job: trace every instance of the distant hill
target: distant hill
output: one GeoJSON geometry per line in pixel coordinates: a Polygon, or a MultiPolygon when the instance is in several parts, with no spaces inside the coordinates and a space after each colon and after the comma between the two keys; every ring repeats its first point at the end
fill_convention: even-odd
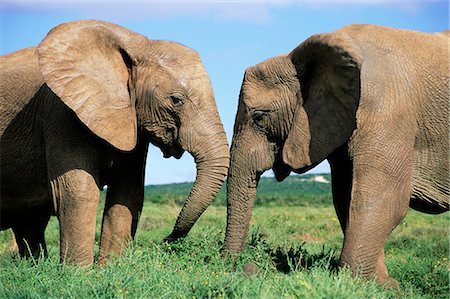
{"type": "MultiPolygon", "coordinates": [[[[309,174],[307,175],[291,175],[282,182],[278,182],[273,178],[262,177],[259,183],[255,205],[277,206],[282,205],[319,206],[332,205],[331,193],[330,174],[309,174]]],[[[182,205],[188,195],[193,183],[174,183],[176,184],[154,185],[149,185],[145,187],[145,200],[157,203],[174,203],[178,205],[182,205]]],[[[213,204],[226,206],[226,187],[224,184],[213,204]]]]}

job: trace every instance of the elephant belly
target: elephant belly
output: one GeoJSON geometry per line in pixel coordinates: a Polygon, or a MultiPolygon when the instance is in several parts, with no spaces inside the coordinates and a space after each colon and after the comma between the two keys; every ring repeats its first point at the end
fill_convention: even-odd
{"type": "Polygon", "coordinates": [[[0,213],[0,229],[7,229],[15,222],[29,214],[42,213],[54,214],[52,198],[48,187],[48,183],[43,181],[30,173],[28,169],[18,169],[12,173],[9,171],[3,171],[3,164],[2,166],[1,182],[0,213]]]}
{"type": "Polygon", "coordinates": [[[45,161],[45,155],[43,151],[39,149],[38,138],[22,135],[23,132],[14,130],[5,132],[1,139],[0,157],[1,161],[0,191],[1,227],[4,228],[7,222],[11,221],[27,211],[46,209],[52,209],[53,205],[47,177],[47,169],[45,161]]]}
{"type": "Polygon", "coordinates": [[[31,216],[38,214],[55,215],[52,202],[47,192],[43,192],[34,194],[4,194],[2,191],[1,198],[0,221],[0,230],[8,229],[14,226],[14,224],[26,221],[31,216]]]}
{"type": "Polygon", "coordinates": [[[448,129],[449,117],[449,112],[448,83],[445,79],[440,86],[442,88],[430,88],[427,92],[429,96],[424,99],[421,108],[418,113],[419,116],[417,120],[418,127],[414,147],[414,154],[412,180],[412,195],[410,206],[417,210],[429,213],[441,213],[449,210],[450,196],[449,157],[449,133],[448,129]]]}
{"type": "MultiPolygon", "coordinates": [[[[20,167],[20,165],[14,168],[6,167],[2,160],[1,187],[1,210],[10,210],[32,208],[41,207],[39,206],[47,205],[52,202],[52,198],[50,192],[45,168],[38,171],[29,167],[20,167]]],[[[36,162],[32,165],[36,166],[36,162]]]]}
{"type": "Polygon", "coordinates": [[[448,172],[448,161],[445,159],[436,159],[436,155],[428,153],[422,151],[419,159],[415,159],[412,182],[412,194],[410,203],[410,207],[414,209],[422,212],[435,214],[444,212],[449,210],[450,204],[450,184],[448,172]]]}

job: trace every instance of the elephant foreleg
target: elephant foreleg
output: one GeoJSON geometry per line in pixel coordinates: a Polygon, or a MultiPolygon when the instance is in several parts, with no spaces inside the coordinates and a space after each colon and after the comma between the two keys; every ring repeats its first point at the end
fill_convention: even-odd
{"type": "Polygon", "coordinates": [[[332,180],[332,189],[333,201],[337,216],[339,220],[344,235],[347,224],[352,186],[352,171],[353,169],[351,161],[348,154],[348,148],[346,144],[335,150],[328,158],[330,164],[332,180]]]}
{"type": "Polygon", "coordinates": [[[93,263],[93,251],[95,236],[96,213],[99,201],[99,189],[96,181],[92,175],[85,170],[79,169],[73,169],[51,180],[52,189],[55,200],[57,213],[60,226],[60,256],[61,262],[65,262],[77,264],[89,264],[93,263]]]}

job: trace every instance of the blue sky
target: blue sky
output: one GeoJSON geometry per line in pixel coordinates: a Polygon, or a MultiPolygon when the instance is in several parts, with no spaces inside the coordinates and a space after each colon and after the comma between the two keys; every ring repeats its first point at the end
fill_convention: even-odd
{"type": "MultiPolygon", "coordinates": [[[[446,30],[449,26],[448,11],[448,1],[268,1],[130,1],[126,2],[116,1],[13,1],[3,0],[0,4],[0,54],[5,54],[27,47],[37,45],[51,28],[63,22],[82,19],[97,19],[114,22],[153,39],[171,40],[183,43],[199,52],[211,78],[220,115],[229,139],[231,139],[239,92],[244,70],[248,67],[273,56],[288,52],[312,34],[332,31],[351,23],[367,23],[430,32],[446,30]]],[[[164,159],[158,148],[150,147],[146,173],[146,184],[155,184],[190,181],[195,180],[195,165],[191,156],[187,152],[180,160],[164,159]]],[[[318,166],[311,172],[328,172],[329,168],[326,162],[318,166]]]]}

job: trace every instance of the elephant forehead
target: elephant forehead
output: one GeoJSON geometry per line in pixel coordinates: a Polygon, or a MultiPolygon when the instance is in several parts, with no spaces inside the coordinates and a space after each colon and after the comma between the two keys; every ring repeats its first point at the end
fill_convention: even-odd
{"type": "Polygon", "coordinates": [[[150,51],[152,57],[157,57],[162,65],[166,64],[177,63],[184,60],[189,59],[199,60],[199,56],[196,51],[188,47],[173,41],[157,40],[152,40],[150,46],[149,53],[150,51]]]}
{"type": "Polygon", "coordinates": [[[183,71],[179,73],[175,72],[173,75],[178,78],[179,83],[186,88],[190,88],[195,87],[199,88],[210,87],[210,82],[209,77],[206,71],[201,64],[197,64],[187,68],[183,71]]]}
{"type": "Polygon", "coordinates": [[[294,67],[287,60],[284,56],[270,59],[247,69],[244,77],[244,81],[242,87],[242,97],[246,105],[250,107],[266,106],[267,107],[272,106],[281,101],[286,100],[286,95],[290,94],[295,90],[299,90],[299,83],[297,79],[294,67]]]}
{"type": "Polygon", "coordinates": [[[197,79],[207,77],[207,73],[197,52],[190,48],[178,43],[169,41],[153,41],[149,58],[150,61],[155,58],[153,70],[160,70],[171,78],[177,80],[182,86],[187,86],[197,79]]]}
{"type": "Polygon", "coordinates": [[[254,109],[267,109],[274,110],[282,104],[286,97],[287,93],[287,89],[285,86],[277,85],[267,85],[262,81],[258,81],[248,80],[243,83],[241,94],[241,98],[247,107],[254,109]]]}
{"type": "Polygon", "coordinates": [[[246,106],[252,109],[269,109],[273,104],[279,100],[277,96],[275,91],[271,90],[264,92],[260,90],[250,88],[246,90],[248,91],[243,93],[242,98],[246,106]]]}
{"type": "Polygon", "coordinates": [[[247,68],[245,75],[245,80],[258,82],[258,81],[265,85],[270,86],[284,85],[289,84],[296,81],[296,71],[294,66],[285,54],[277,57],[270,58],[254,66],[247,68]]]}
{"type": "Polygon", "coordinates": [[[157,62],[143,65],[140,69],[140,73],[142,82],[147,82],[153,86],[157,86],[158,90],[171,92],[174,91],[185,92],[188,94],[202,92],[211,92],[211,83],[207,73],[200,61],[195,61],[188,63],[179,59],[178,64],[165,64],[163,65],[157,62]]]}
{"type": "Polygon", "coordinates": [[[176,80],[178,84],[187,90],[195,89],[196,90],[202,90],[209,89],[211,84],[207,73],[201,61],[197,60],[192,60],[190,61],[180,61],[178,65],[173,65],[164,67],[164,69],[167,73],[169,80],[176,80]]]}

